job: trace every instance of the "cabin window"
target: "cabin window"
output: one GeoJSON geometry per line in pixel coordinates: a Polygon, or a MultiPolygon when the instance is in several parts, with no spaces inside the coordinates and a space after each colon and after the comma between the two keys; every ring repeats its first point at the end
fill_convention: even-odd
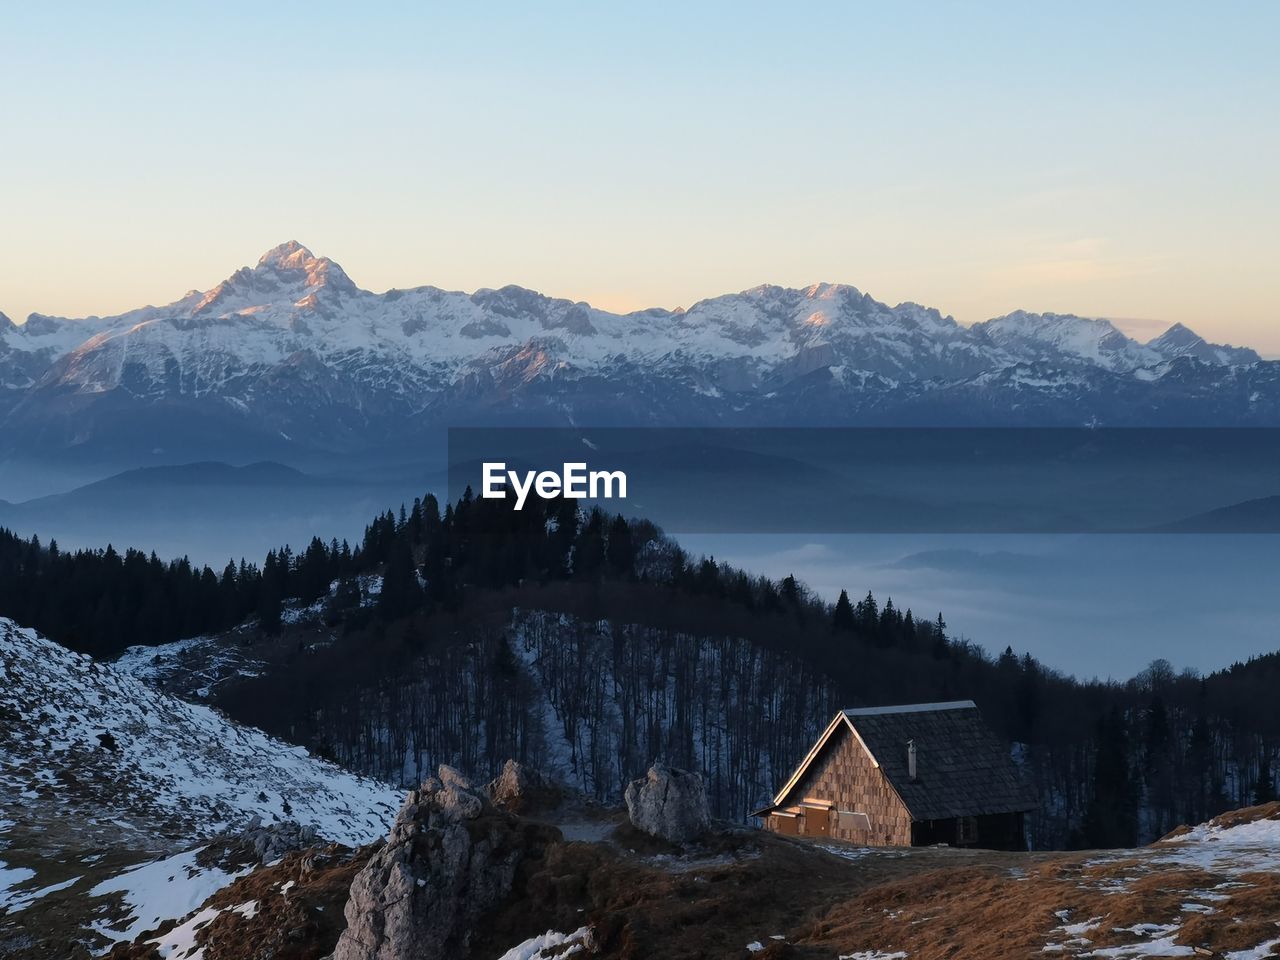
{"type": "Polygon", "coordinates": [[[868,815],[864,813],[840,810],[838,814],[838,827],[841,831],[869,833],[871,828],[868,815]]]}
{"type": "Polygon", "coordinates": [[[961,817],[957,819],[957,844],[967,844],[976,843],[978,839],[977,819],[974,817],[961,817]]]}

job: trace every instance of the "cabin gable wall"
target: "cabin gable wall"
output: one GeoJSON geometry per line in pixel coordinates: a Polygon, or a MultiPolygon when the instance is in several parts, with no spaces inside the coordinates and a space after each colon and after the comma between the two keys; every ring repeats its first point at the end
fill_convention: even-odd
{"type": "MultiPolygon", "coordinates": [[[[788,810],[805,800],[829,802],[832,806],[827,816],[827,836],[874,846],[910,846],[912,841],[911,820],[908,811],[879,768],[873,764],[866,751],[845,725],[834,732],[831,739],[787,798],[788,810]],[[865,820],[855,815],[865,815],[865,820]]],[[[802,815],[811,822],[821,816],[820,810],[805,810],[802,815]]],[[[804,829],[804,835],[818,834],[817,829],[804,829]]]]}

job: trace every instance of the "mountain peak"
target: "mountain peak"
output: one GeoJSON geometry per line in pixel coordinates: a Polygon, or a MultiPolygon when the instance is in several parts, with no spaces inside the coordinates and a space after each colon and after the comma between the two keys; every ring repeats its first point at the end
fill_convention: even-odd
{"type": "Polygon", "coordinates": [[[1204,338],[1180,322],[1176,322],[1163,333],[1149,342],[1150,346],[1157,346],[1161,344],[1196,344],[1205,342],[1204,338]]]}
{"type": "Polygon", "coordinates": [[[326,257],[316,257],[310,249],[295,240],[290,240],[267,251],[259,260],[255,273],[283,274],[303,280],[308,292],[312,293],[321,288],[350,293],[356,292],[355,286],[339,265],[326,257]]]}
{"type": "Polygon", "coordinates": [[[1208,342],[1201,336],[1180,322],[1176,322],[1161,334],[1146,345],[1168,359],[1184,356],[1192,356],[1208,362],[1231,365],[1242,364],[1253,364],[1262,358],[1252,349],[1208,342]]]}
{"type": "Polygon", "coordinates": [[[316,260],[311,251],[296,240],[291,240],[280,244],[264,253],[257,263],[261,267],[268,266],[280,269],[295,269],[303,267],[307,262],[316,260]]]}

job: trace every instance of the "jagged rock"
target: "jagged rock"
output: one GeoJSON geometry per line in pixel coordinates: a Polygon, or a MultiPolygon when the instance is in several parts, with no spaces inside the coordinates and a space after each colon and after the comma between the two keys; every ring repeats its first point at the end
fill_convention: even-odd
{"type": "Polygon", "coordinates": [[[635,827],[651,835],[676,843],[687,843],[705,834],[710,829],[710,817],[703,780],[699,774],[655,764],[644,777],[631,781],[625,792],[625,799],[631,822],[635,827]]]}
{"type": "Polygon", "coordinates": [[[539,857],[546,845],[561,839],[558,829],[521,820],[497,808],[453,768],[441,767],[438,775],[410,793],[392,826],[387,843],[355,878],[345,910],[347,925],[333,954],[334,960],[441,960],[467,955],[475,924],[509,895],[520,864],[527,857],[539,857]]]}
{"type": "Polygon", "coordinates": [[[438,769],[438,779],[446,786],[451,785],[463,790],[469,791],[474,789],[474,785],[472,781],[455,768],[448,765],[440,765],[438,769]]]}
{"type": "Polygon", "coordinates": [[[306,848],[316,843],[317,835],[315,828],[311,826],[304,826],[292,821],[263,825],[260,816],[255,815],[238,838],[251,848],[257,861],[264,864],[278,860],[287,853],[306,848]]]}
{"type": "Polygon", "coordinates": [[[499,776],[488,784],[487,791],[491,800],[497,807],[515,813],[527,813],[537,810],[553,809],[560,804],[562,798],[561,789],[536,770],[509,758],[505,764],[499,776]]]}

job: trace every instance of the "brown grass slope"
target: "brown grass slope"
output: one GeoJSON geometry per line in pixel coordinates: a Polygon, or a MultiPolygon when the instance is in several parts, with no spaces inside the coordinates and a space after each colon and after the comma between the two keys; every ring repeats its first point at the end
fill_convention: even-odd
{"type": "MultiPolygon", "coordinates": [[[[873,850],[810,843],[747,830],[730,830],[685,851],[646,839],[624,825],[602,842],[557,842],[549,844],[523,866],[511,898],[473,933],[469,957],[495,960],[514,945],[548,930],[569,931],[591,925],[598,956],[626,960],[645,958],[810,958],[903,953],[913,960],[981,960],[1059,956],[1229,956],[1237,950],[1280,956],[1280,906],[1280,872],[1251,868],[1252,853],[1199,866],[1189,844],[1160,844],[1140,850],[1020,854],[943,849],[873,850]]],[[[196,933],[205,960],[316,960],[331,951],[342,928],[346,889],[369,853],[331,848],[295,854],[242,878],[209,901],[224,908],[254,900],[262,906],[253,918],[224,912],[196,933]]],[[[158,957],[153,947],[141,943],[114,951],[113,960],[158,957]]],[[[1280,805],[1236,814],[1233,823],[1277,815],[1280,805]]]]}

